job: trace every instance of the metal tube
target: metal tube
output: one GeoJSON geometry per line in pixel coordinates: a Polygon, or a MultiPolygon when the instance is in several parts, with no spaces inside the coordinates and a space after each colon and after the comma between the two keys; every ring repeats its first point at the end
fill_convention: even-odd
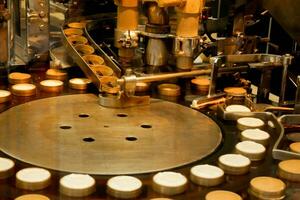
{"type": "Polygon", "coordinates": [[[155,75],[147,77],[137,77],[137,82],[152,82],[165,80],[175,78],[184,77],[195,76],[202,75],[206,75],[210,73],[212,71],[209,69],[207,70],[196,70],[188,72],[182,72],[167,74],[155,75]]]}
{"type": "MultiPolygon", "coordinates": [[[[270,17],[269,22],[268,31],[268,35],[269,41],[271,40],[271,36],[272,24],[272,19],[274,18],[270,17]]],[[[270,53],[269,52],[269,50],[270,42],[268,42],[266,48],[266,54],[270,53]]]]}
{"type": "Polygon", "coordinates": [[[296,54],[298,44],[295,40],[294,43],[293,48],[293,52],[295,52],[296,54]]]}
{"type": "MultiPolygon", "coordinates": [[[[195,70],[187,72],[170,73],[166,74],[161,74],[148,76],[142,77],[137,77],[136,80],[138,82],[153,82],[171,79],[173,78],[188,77],[203,75],[207,75],[211,74],[211,69],[204,69],[202,70],[195,70]]],[[[218,73],[227,73],[232,71],[236,72],[237,71],[247,71],[249,67],[247,66],[239,66],[241,67],[236,67],[222,68],[218,69],[218,73]]],[[[122,84],[124,83],[124,79],[122,78],[120,79],[118,79],[118,83],[122,84]]]]}
{"type": "MultiPolygon", "coordinates": [[[[171,73],[165,74],[154,75],[150,76],[142,77],[138,77],[136,78],[136,82],[154,82],[159,81],[166,80],[174,78],[184,77],[195,76],[202,75],[206,75],[210,74],[211,70],[209,69],[205,69],[207,70],[197,70],[186,72],[171,73]]],[[[124,84],[125,80],[124,78],[120,78],[122,79],[118,79],[118,83],[120,84],[124,84]]]]}
{"type": "Polygon", "coordinates": [[[285,100],[285,96],[286,86],[287,73],[288,65],[287,66],[283,66],[282,78],[281,85],[280,100],[280,104],[283,105],[285,100]]]}
{"type": "Polygon", "coordinates": [[[283,56],[283,68],[281,84],[280,97],[279,104],[282,105],[283,105],[285,100],[286,84],[288,70],[288,66],[291,64],[292,56],[291,56],[287,54],[288,55],[283,56]]]}
{"type": "Polygon", "coordinates": [[[218,6],[217,15],[217,19],[220,19],[221,8],[221,4],[222,4],[221,0],[218,0],[218,6]]]}

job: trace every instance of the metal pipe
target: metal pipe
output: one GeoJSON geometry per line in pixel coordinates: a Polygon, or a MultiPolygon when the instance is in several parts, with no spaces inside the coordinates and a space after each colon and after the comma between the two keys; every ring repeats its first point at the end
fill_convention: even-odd
{"type": "Polygon", "coordinates": [[[296,53],[297,52],[297,48],[298,44],[297,41],[294,41],[293,49],[294,50],[292,51],[296,53]]]}
{"type": "Polygon", "coordinates": [[[281,84],[280,96],[280,100],[279,101],[280,105],[283,105],[285,100],[286,84],[288,70],[288,66],[291,64],[292,60],[292,56],[288,54],[283,56],[283,68],[281,84]]]}
{"type": "Polygon", "coordinates": [[[288,65],[287,66],[283,66],[282,78],[281,85],[280,100],[280,104],[283,105],[285,100],[285,96],[286,86],[287,75],[288,65]]]}
{"type": "Polygon", "coordinates": [[[221,1],[223,0],[218,0],[218,6],[217,15],[217,19],[220,19],[221,7],[222,2],[221,1]]]}
{"type": "MultiPolygon", "coordinates": [[[[171,73],[165,74],[154,75],[150,76],[142,77],[136,77],[136,82],[154,82],[159,81],[166,80],[174,78],[187,77],[193,76],[206,75],[210,74],[211,70],[209,69],[205,69],[207,70],[197,70],[186,72],[171,73]]],[[[125,81],[125,79],[123,78],[119,79],[118,78],[118,83],[122,85],[125,81]]]]}
{"type": "MultiPolygon", "coordinates": [[[[207,75],[211,74],[212,70],[210,69],[205,69],[201,70],[195,70],[187,72],[170,73],[166,74],[161,74],[148,76],[142,77],[137,77],[136,80],[138,82],[152,82],[166,80],[174,78],[190,77],[194,76],[207,75]]],[[[218,73],[226,73],[234,71],[235,72],[240,71],[238,72],[246,71],[250,68],[247,66],[240,66],[238,67],[230,67],[220,68],[218,69],[218,73]]],[[[118,78],[118,83],[122,84],[125,82],[123,78],[119,79],[118,78]]]]}
{"type": "MultiPolygon", "coordinates": [[[[272,24],[272,19],[274,18],[270,17],[269,21],[268,32],[268,36],[269,40],[270,41],[271,40],[271,36],[272,24]]],[[[266,53],[267,55],[269,53],[269,49],[270,43],[269,41],[268,43],[267,42],[266,53]]]]}
{"type": "Polygon", "coordinates": [[[182,48],[178,48],[183,52],[181,52],[177,55],[176,56],[176,65],[178,69],[184,70],[191,69],[193,65],[193,59],[194,55],[188,55],[190,50],[186,50],[185,45],[183,44],[187,44],[189,43],[184,43],[184,39],[188,40],[192,38],[194,39],[198,37],[200,19],[201,21],[200,15],[203,9],[204,5],[204,0],[187,0],[185,6],[181,8],[176,9],[177,15],[177,21],[176,38],[183,39],[182,43],[181,44],[182,48]]]}
{"type": "Polygon", "coordinates": [[[211,70],[209,69],[207,70],[196,70],[188,72],[182,72],[167,74],[155,75],[147,77],[137,77],[137,82],[152,82],[165,80],[174,78],[185,77],[193,76],[206,75],[210,74],[211,70]]]}

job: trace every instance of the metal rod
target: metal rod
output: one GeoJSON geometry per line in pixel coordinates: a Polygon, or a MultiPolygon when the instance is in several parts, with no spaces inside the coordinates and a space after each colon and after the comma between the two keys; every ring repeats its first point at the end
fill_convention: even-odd
{"type": "MultiPolygon", "coordinates": [[[[268,34],[269,42],[271,40],[271,36],[272,24],[272,19],[274,18],[270,17],[269,22],[268,30],[268,34]]],[[[266,51],[267,55],[269,53],[269,49],[270,43],[269,45],[270,42],[267,43],[266,51]]]]}
{"type": "Polygon", "coordinates": [[[217,19],[220,19],[221,7],[221,3],[222,5],[221,1],[223,0],[218,0],[218,6],[217,15],[217,19]]]}
{"type": "Polygon", "coordinates": [[[211,70],[209,69],[205,70],[197,70],[186,72],[182,72],[166,74],[155,75],[147,77],[137,77],[136,80],[138,82],[152,82],[165,80],[174,78],[185,77],[201,75],[206,75],[210,74],[211,70]]]}
{"type": "Polygon", "coordinates": [[[294,41],[293,52],[295,52],[296,54],[298,44],[297,41],[294,41]]]}
{"type": "MultiPolygon", "coordinates": [[[[171,73],[165,74],[161,74],[148,76],[142,77],[137,77],[136,80],[138,82],[152,82],[166,80],[174,78],[187,77],[203,75],[207,75],[211,74],[211,69],[204,69],[202,70],[197,70],[186,72],[171,73]]],[[[239,66],[241,67],[236,67],[220,68],[218,71],[218,73],[225,73],[233,71],[247,71],[249,67],[247,66],[239,66]]],[[[125,80],[122,78],[120,79],[118,79],[118,83],[121,84],[123,84],[125,80]]]]}

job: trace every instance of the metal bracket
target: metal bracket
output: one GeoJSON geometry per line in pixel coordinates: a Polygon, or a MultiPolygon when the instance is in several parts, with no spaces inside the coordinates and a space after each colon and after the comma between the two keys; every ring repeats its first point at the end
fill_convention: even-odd
{"type": "Polygon", "coordinates": [[[142,105],[146,105],[150,104],[150,96],[127,96],[124,92],[120,92],[118,96],[105,96],[101,94],[99,96],[99,103],[101,106],[113,108],[123,108],[137,106],[142,105]]]}
{"type": "Polygon", "coordinates": [[[122,77],[124,81],[122,86],[121,87],[125,94],[125,95],[129,97],[134,96],[136,88],[136,82],[137,84],[136,76],[132,74],[130,75],[126,75],[122,77]]]}
{"type": "Polygon", "coordinates": [[[105,96],[101,94],[99,96],[99,104],[105,107],[119,108],[123,108],[142,105],[148,105],[150,102],[150,97],[148,96],[135,96],[135,93],[137,78],[135,75],[131,74],[131,71],[127,71],[127,73],[120,79],[119,79],[118,83],[120,86],[121,90],[118,94],[114,96],[114,95],[105,96]]]}
{"type": "Polygon", "coordinates": [[[174,42],[173,51],[176,56],[193,57],[194,57],[195,52],[197,49],[199,45],[201,40],[199,36],[197,37],[186,38],[180,37],[176,37],[174,38],[174,42]]]}
{"type": "Polygon", "coordinates": [[[115,29],[115,46],[118,48],[134,48],[138,47],[139,31],[131,30],[122,31],[117,29],[115,29]]]}

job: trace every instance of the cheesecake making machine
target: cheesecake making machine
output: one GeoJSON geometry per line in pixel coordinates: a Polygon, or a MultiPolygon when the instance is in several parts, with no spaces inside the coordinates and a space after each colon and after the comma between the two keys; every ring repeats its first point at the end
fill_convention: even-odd
{"type": "MultiPolygon", "coordinates": [[[[61,92],[44,92],[40,86],[36,95],[24,97],[14,95],[11,101],[0,105],[0,155],[15,161],[15,171],[34,166],[48,169],[52,173],[51,184],[34,192],[52,199],[75,199],[60,192],[60,178],[71,173],[92,175],[96,181],[96,188],[83,199],[115,199],[105,193],[107,179],[119,175],[130,175],[141,179],[143,188],[134,199],[148,199],[162,197],[174,199],[204,199],[206,194],[213,190],[227,190],[237,193],[244,199],[252,198],[248,188],[251,179],[260,176],[276,177],[277,165],[280,160],[299,159],[300,153],[291,152],[288,146],[291,142],[286,135],[299,129],[300,80],[296,66],[299,61],[298,43],[299,39],[297,4],[290,0],[284,6],[289,12],[278,11],[277,6],[283,6],[281,1],[213,0],[87,0],[0,0],[0,45],[1,89],[12,88],[7,82],[7,74],[16,71],[31,73],[33,84],[45,79],[45,70],[51,67],[68,73],[69,77],[84,76],[94,83],[86,90],[74,91],[65,84],[61,92]],[[222,184],[214,187],[200,186],[191,181],[185,186],[185,190],[171,197],[152,188],[152,178],[157,172],[174,171],[189,177],[191,167],[201,164],[217,165],[221,155],[235,152],[235,145],[239,140],[240,130],[235,121],[244,117],[255,117],[265,122],[264,130],[271,135],[264,159],[252,162],[248,173],[237,175],[227,174],[222,184]],[[233,104],[245,105],[251,112],[229,112],[226,107],[233,104]],[[274,43],[274,35],[284,31],[281,41],[274,43]],[[232,88],[242,92],[228,92],[228,88],[232,88]],[[205,84],[198,84],[197,80],[204,80],[205,84]],[[285,20],[293,15],[293,19],[285,20]],[[290,44],[291,48],[284,48],[290,44]]],[[[15,176],[0,180],[0,199],[9,200],[34,191],[18,187],[15,176]]],[[[277,198],[298,199],[300,195],[298,183],[286,181],[287,189],[277,198]]]]}

